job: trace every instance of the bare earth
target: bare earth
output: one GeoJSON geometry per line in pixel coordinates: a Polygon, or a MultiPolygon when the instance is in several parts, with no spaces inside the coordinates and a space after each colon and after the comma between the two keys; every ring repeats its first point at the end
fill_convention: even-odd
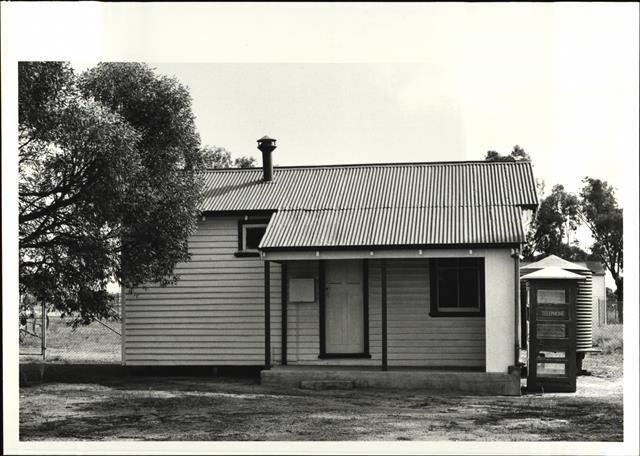
{"type": "Polygon", "coordinates": [[[622,353],[610,355],[588,356],[583,366],[594,374],[578,378],[578,392],[574,394],[525,395],[521,397],[483,397],[438,395],[423,391],[346,390],[342,391],[313,391],[261,387],[256,377],[165,376],[155,371],[125,372],[118,366],[47,366],[41,383],[37,364],[22,366],[30,381],[28,386],[20,388],[20,440],[200,440],[209,441],[232,440],[438,440],[525,441],[569,440],[574,441],[623,441],[622,353]]]}

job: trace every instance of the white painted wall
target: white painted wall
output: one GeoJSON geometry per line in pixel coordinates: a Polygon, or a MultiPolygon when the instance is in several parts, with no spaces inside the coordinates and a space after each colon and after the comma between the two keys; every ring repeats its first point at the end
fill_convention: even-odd
{"type": "Polygon", "coordinates": [[[507,372],[509,366],[514,364],[514,346],[515,342],[514,325],[515,310],[514,279],[514,260],[511,256],[511,249],[486,249],[485,254],[485,281],[486,289],[485,300],[486,366],[486,372],[507,372]]]}

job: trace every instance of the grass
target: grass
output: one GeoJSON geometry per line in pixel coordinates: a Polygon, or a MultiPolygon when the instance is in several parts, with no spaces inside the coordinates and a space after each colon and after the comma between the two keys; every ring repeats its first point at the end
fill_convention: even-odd
{"type": "Polygon", "coordinates": [[[561,441],[623,441],[622,379],[601,375],[622,361],[621,354],[588,357],[594,375],[578,378],[578,392],[574,394],[525,395],[521,397],[487,397],[446,395],[425,391],[396,391],[365,389],[334,391],[314,391],[261,386],[257,376],[229,377],[212,377],[208,370],[123,368],[119,366],[74,366],[61,364],[48,366],[42,383],[37,377],[37,365],[21,366],[33,380],[29,386],[20,388],[20,440],[199,440],[203,441],[274,440],[360,440],[561,441]]]}
{"type": "Polygon", "coordinates": [[[615,324],[613,325],[594,326],[593,333],[593,342],[595,346],[601,349],[603,353],[607,354],[616,353],[623,353],[623,324],[615,324]]]}

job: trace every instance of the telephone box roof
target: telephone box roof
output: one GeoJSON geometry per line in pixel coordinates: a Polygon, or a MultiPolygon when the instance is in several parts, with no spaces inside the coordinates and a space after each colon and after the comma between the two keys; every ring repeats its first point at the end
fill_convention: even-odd
{"type": "Polygon", "coordinates": [[[555,255],[550,255],[539,261],[533,263],[525,264],[521,266],[521,270],[525,271],[532,270],[541,269],[549,267],[554,267],[563,269],[567,270],[584,271],[590,271],[587,267],[574,263],[572,263],[559,257],[555,255]]]}
{"type": "Polygon", "coordinates": [[[584,279],[584,277],[580,275],[566,270],[559,267],[550,266],[525,275],[520,278],[523,279],[536,279],[575,280],[584,279]]]}

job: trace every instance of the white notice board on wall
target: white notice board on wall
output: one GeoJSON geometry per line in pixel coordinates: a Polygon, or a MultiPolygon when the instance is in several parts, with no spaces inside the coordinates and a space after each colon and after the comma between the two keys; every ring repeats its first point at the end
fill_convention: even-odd
{"type": "Polygon", "coordinates": [[[293,278],[289,280],[289,302],[315,302],[315,278],[293,278]]]}

